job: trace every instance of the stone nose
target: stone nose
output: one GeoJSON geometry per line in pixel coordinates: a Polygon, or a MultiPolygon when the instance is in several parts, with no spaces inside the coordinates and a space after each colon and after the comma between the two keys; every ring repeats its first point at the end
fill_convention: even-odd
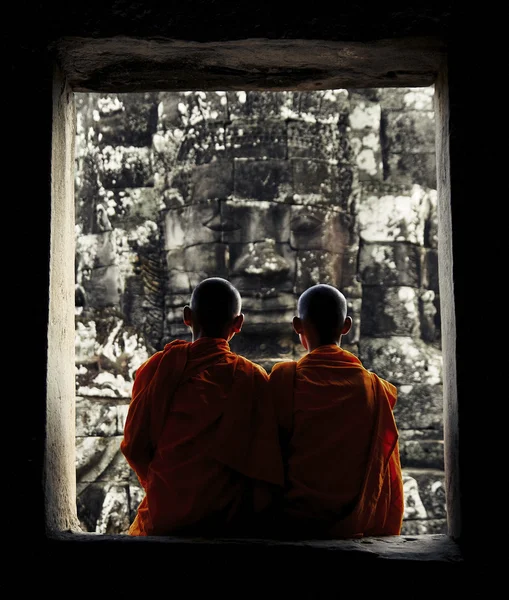
{"type": "Polygon", "coordinates": [[[248,278],[259,278],[263,280],[277,281],[287,277],[290,270],[290,266],[286,259],[277,252],[275,241],[270,239],[266,240],[247,244],[246,248],[233,265],[232,270],[232,275],[248,278]]]}

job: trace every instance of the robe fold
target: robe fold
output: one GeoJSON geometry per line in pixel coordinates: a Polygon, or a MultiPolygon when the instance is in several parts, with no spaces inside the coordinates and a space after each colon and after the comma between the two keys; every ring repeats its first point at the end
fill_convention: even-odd
{"type": "Polygon", "coordinates": [[[292,361],[275,364],[270,375],[270,397],[277,411],[286,481],[286,485],[281,504],[283,534],[293,537],[340,538],[400,534],[404,509],[404,500],[397,428],[393,413],[397,398],[397,387],[364,368],[358,357],[336,345],[326,345],[315,349],[296,362],[292,361]]]}
{"type": "Polygon", "coordinates": [[[276,416],[267,394],[268,376],[262,367],[230,351],[228,342],[224,339],[202,338],[192,343],[176,339],[150,358],[137,370],[120,449],[146,492],[129,531],[131,535],[205,534],[226,535],[241,527],[250,517],[250,512],[262,511],[270,501],[272,488],[283,485],[283,468],[279,445],[276,416]]]}

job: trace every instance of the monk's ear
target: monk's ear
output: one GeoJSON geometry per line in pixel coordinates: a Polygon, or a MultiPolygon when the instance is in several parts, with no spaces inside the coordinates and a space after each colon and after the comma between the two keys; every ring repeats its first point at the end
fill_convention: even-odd
{"type": "Polygon", "coordinates": [[[238,333],[241,331],[244,320],[244,314],[241,313],[233,319],[233,322],[232,329],[234,333],[238,333]]]}
{"type": "Polygon", "coordinates": [[[299,335],[303,333],[303,325],[302,321],[299,317],[295,316],[292,321],[292,324],[295,332],[299,335]]]}
{"type": "Polygon", "coordinates": [[[193,315],[191,310],[189,306],[185,306],[183,310],[183,321],[186,326],[191,327],[192,327],[193,323],[193,315]]]}
{"type": "Polygon", "coordinates": [[[341,335],[343,335],[347,334],[350,330],[352,326],[352,318],[349,316],[348,315],[345,319],[343,327],[341,331],[341,335]]]}

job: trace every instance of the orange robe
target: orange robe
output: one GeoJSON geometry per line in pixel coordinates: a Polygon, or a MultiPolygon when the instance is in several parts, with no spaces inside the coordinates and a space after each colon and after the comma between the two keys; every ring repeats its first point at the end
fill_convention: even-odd
{"type": "Polygon", "coordinates": [[[267,395],[268,375],[262,367],[230,351],[229,345],[225,339],[202,338],[193,343],[176,340],[152,356],[137,370],[120,449],[146,492],[129,531],[130,535],[204,534],[222,535],[237,534],[255,513],[261,513],[270,504],[272,489],[283,484],[283,466],[279,447],[276,417],[267,395]]]}
{"type": "Polygon", "coordinates": [[[340,538],[400,534],[404,509],[404,499],[397,430],[393,412],[397,397],[396,387],[365,368],[357,357],[336,345],[326,345],[315,349],[296,362],[277,363],[270,373],[270,394],[278,415],[286,476],[286,488],[281,502],[283,535],[293,537],[340,538]]]}

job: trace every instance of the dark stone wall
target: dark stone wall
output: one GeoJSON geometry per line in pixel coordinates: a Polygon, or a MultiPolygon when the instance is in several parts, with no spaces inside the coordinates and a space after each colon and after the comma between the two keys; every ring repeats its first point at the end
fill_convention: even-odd
{"type": "Polygon", "coordinates": [[[246,320],[241,334],[232,340],[232,348],[270,369],[275,360],[300,357],[303,351],[290,325],[299,294],[315,282],[330,283],[345,291],[355,326],[343,342],[365,365],[399,386],[396,416],[400,430],[406,494],[404,533],[442,533],[446,531],[443,443],[439,296],[437,266],[437,229],[433,87],[297,92],[158,92],[139,94],[77,94],[76,212],[77,450],[78,512],[85,531],[124,533],[142,496],[139,484],[118,451],[135,368],[149,355],[175,337],[191,339],[181,312],[197,282],[213,274],[229,278],[241,292],[246,320]]]}
{"type": "MultiPolygon", "coordinates": [[[[416,597],[428,597],[438,586],[445,596],[465,593],[496,596],[503,582],[502,555],[504,528],[497,516],[496,498],[487,482],[498,482],[506,469],[506,420],[500,417],[504,389],[496,353],[504,333],[499,321],[506,312],[505,295],[495,290],[504,271],[505,223],[496,164],[501,151],[496,107],[491,127],[480,126],[478,119],[489,108],[483,91],[500,82],[502,39],[499,25],[505,22],[505,7],[419,1],[414,7],[395,1],[335,5],[315,3],[305,11],[277,10],[273,4],[262,7],[245,3],[205,2],[128,2],[71,4],[53,0],[48,3],[18,2],[4,6],[4,71],[6,83],[4,136],[7,191],[2,214],[16,245],[5,262],[9,312],[5,324],[9,338],[8,382],[15,382],[27,408],[13,397],[5,402],[7,428],[24,416],[20,461],[11,472],[16,483],[10,487],[6,501],[24,516],[7,520],[7,531],[13,533],[5,541],[12,582],[26,593],[60,593],[70,573],[93,573],[93,589],[110,589],[113,581],[117,593],[145,593],[156,572],[170,575],[169,587],[177,593],[193,591],[220,592],[224,597],[255,596],[273,591],[302,598],[338,596],[362,582],[362,592],[375,596],[409,588],[416,597]],[[159,34],[169,40],[217,39],[235,41],[247,34],[263,45],[268,37],[285,45],[300,39],[317,40],[318,53],[330,39],[362,40],[368,49],[382,37],[405,44],[405,36],[417,33],[429,41],[438,33],[447,48],[440,74],[446,118],[439,123],[445,157],[438,175],[448,209],[442,212],[442,241],[452,246],[442,265],[441,282],[453,282],[454,300],[445,329],[451,336],[447,361],[447,386],[451,404],[448,416],[449,475],[448,502],[454,504],[454,539],[446,538],[446,545],[461,548],[462,561],[456,562],[447,549],[435,544],[436,536],[402,537],[396,545],[393,540],[334,543],[325,548],[302,541],[297,548],[281,544],[225,543],[198,544],[179,540],[136,540],[123,536],[82,536],[64,540],[47,529],[46,459],[54,450],[47,442],[47,428],[60,425],[47,420],[48,295],[52,182],[52,146],[54,45],[60,36],[78,35],[90,42],[104,42],[106,36],[134,35],[133,44],[159,34]],[[489,303],[489,317],[482,309],[489,303]]],[[[156,89],[153,79],[129,77],[129,62],[117,60],[115,91],[156,89]]],[[[282,61],[286,85],[314,85],[314,72],[304,73],[282,61]]],[[[99,92],[108,82],[108,74],[94,66],[87,75],[99,92]]],[[[387,76],[396,74],[393,61],[384,56],[380,61],[387,76]]],[[[193,71],[188,89],[201,86],[200,72],[193,71]]],[[[215,69],[216,80],[224,82],[224,70],[215,69]]],[[[433,82],[439,71],[433,67],[428,74],[433,82]]],[[[147,65],[141,61],[135,65],[139,72],[147,65]]],[[[253,86],[264,84],[253,77],[253,86]]],[[[253,71],[259,66],[254,54],[253,71]]]]}

